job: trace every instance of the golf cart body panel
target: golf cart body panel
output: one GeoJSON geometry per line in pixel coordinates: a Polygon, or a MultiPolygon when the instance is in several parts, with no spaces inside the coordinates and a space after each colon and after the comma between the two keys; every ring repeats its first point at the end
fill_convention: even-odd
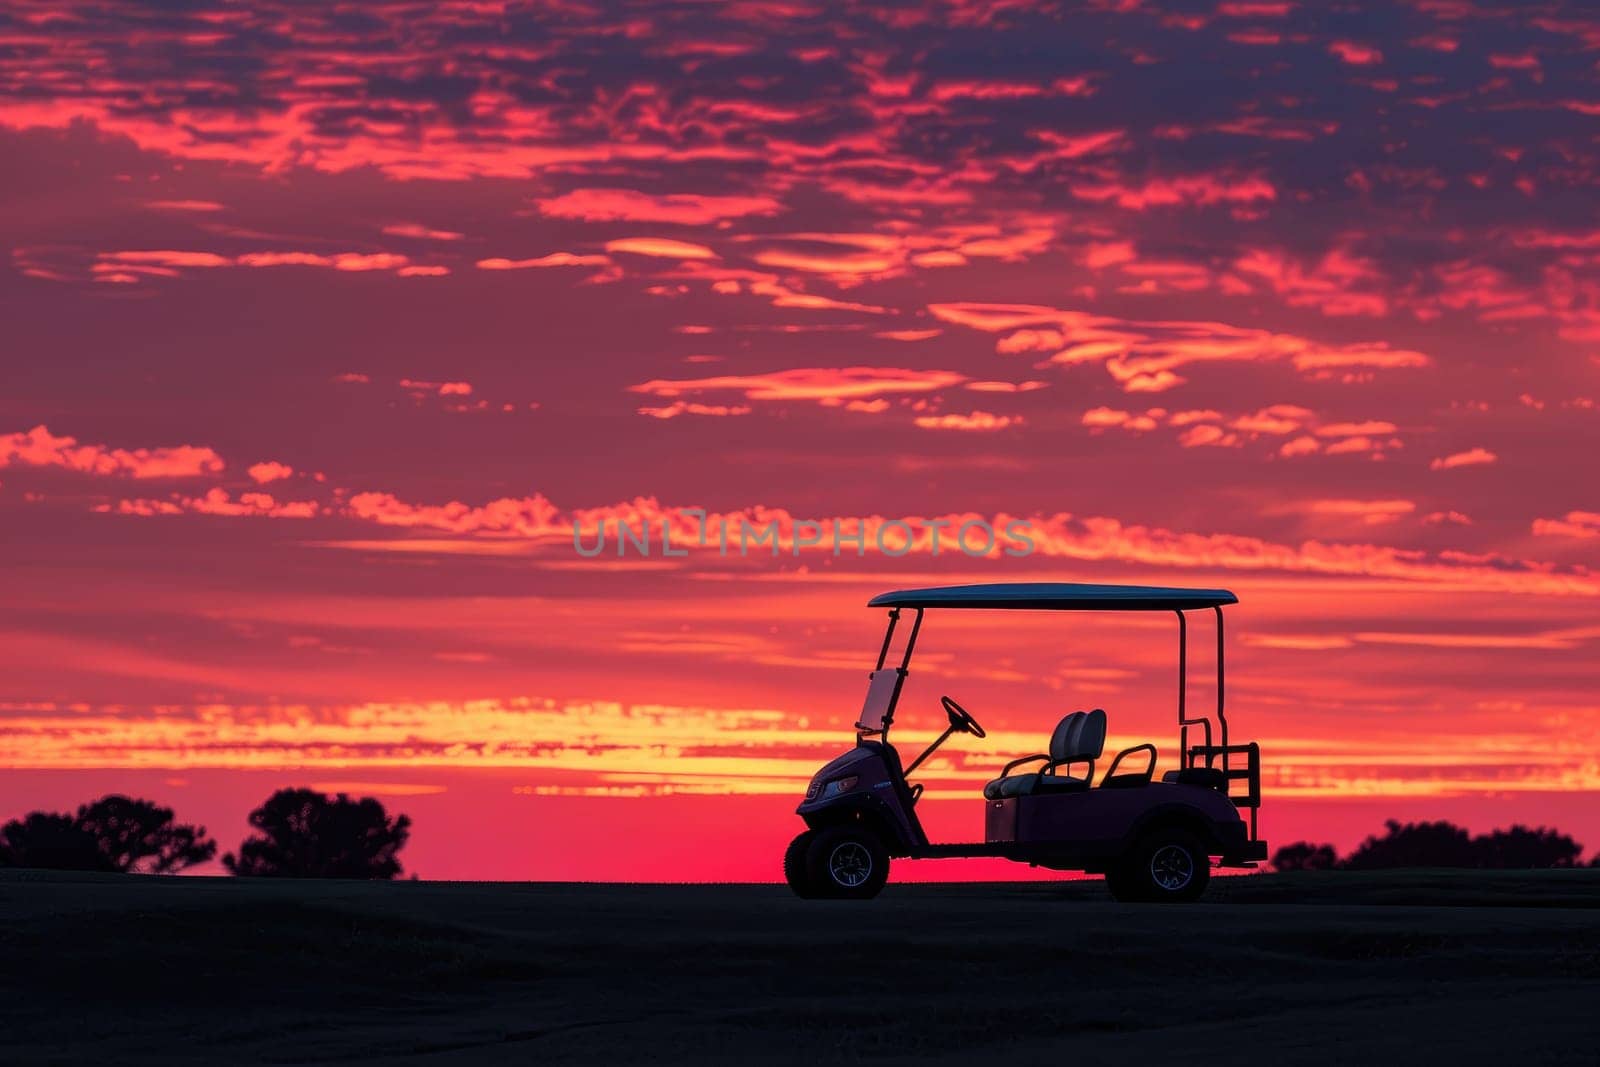
{"type": "Polygon", "coordinates": [[[1167,899],[1125,894],[1142,865],[1171,899],[1193,899],[1204,887],[1211,856],[1225,866],[1249,867],[1266,857],[1267,846],[1256,834],[1256,814],[1261,802],[1259,746],[1231,743],[1224,703],[1222,607],[1238,602],[1229,590],[1051,583],[1007,583],[905,590],[876,595],[868,606],[888,608],[888,625],[856,727],[857,746],[825,764],[813,778],[797,811],[808,827],[785,857],[785,876],[799,895],[873,896],[886,876],[888,858],[999,857],[1055,869],[1105,873],[1117,899],[1167,899]],[[955,732],[986,736],[976,720],[949,696],[941,698],[950,727],[906,766],[888,737],[926,609],[951,609],[1172,611],[1178,619],[1178,767],[1155,780],[1158,752],[1153,744],[1137,745],[1118,754],[1097,783],[1094,768],[1103,751],[1105,712],[1075,712],[1062,720],[1050,738],[1050,751],[1013,760],[985,788],[985,841],[930,844],[915,810],[923,788],[907,778],[955,732]],[[1215,713],[1191,715],[1187,708],[1187,611],[1213,612],[1217,626],[1217,687],[1215,713]],[[889,661],[891,648],[904,611],[913,613],[898,665],[889,661]],[[1143,768],[1117,774],[1126,757],[1143,768]],[[1035,764],[1035,770],[1010,776],[1015,767],[1035,764]]]}
{"type": "Polygon", "coordinates": [[[899,767],[898,754],[882,743],[862,740],[857,747],[838,756],[818,771],[807,788],[806,797],[797,810],[810,829],[818,829],[843,822],[858,821],[870,824],[884,837],[891,855],[908,855],[926,840],[917,821],[908,815],[913,800],[904,784],[904,774],[890,769],[899,767]]]}

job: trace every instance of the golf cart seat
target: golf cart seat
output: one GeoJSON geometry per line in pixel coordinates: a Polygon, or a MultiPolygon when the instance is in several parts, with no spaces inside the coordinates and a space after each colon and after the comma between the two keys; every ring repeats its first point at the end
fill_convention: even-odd
{"type": "Polygon", "coordinates": [[[1099,708],[1088,712],[1076,711],[1064,717],[1052,733],[1048,752],[1027,756],[1011,762],[1004,767],[1000,777],[987,783],[983,791],[985,798],[992,799],[1046,793],[1086,791],[1090,788],[1095,760],[1102,755],[1106,733],[1106,713],[1099,708]],[[1087,771],[1083,779],[1056,772],[1059,768],[1070,769],[1074,763],[1088,763],[1087,771]],[[1044,766],[1037,773],[1011,774],[1015,768],[1034,762],[1042,762],[1044,766]]]}

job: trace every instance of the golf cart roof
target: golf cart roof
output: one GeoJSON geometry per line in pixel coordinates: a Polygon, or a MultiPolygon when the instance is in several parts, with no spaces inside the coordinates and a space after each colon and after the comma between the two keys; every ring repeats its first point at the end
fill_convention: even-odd
{"type": "Polygon", "coordinates": [[[892,591],[880,594],[868,602],[868,607],[941,608],[985,608],[1027,610],[1108,610],[1121,611],[1205,609],[1238,603],[1235,595],[1228,590],[1061,583],[994,583],[892,591]]]}

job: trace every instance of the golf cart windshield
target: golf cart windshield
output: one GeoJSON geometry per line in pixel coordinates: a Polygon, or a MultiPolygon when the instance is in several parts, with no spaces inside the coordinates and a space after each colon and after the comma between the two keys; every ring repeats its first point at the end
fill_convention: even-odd
{"type": "Polygon", "coordinates": [[[873,671],[869,676],[869,685],[863,708],[855,725],[858,730],[865,733],[880,734],[884,732],[888,718],[892,712],[902,673],[898,668],[886,668],[873,671]]]}

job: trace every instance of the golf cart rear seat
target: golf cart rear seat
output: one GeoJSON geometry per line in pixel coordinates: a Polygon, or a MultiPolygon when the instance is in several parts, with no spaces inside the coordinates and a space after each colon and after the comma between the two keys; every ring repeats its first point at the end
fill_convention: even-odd
{"type": "Polygon", "coordinates": [[[1000,777],[985,784],[983,795],[989,799],[1048,793],[1085,791],[1090,788],[1095,760],[1102,756],[1106,732],[1106,713],[1099,708],[1089,712],[1076,711],[1064,717],[1052,733],[1048,752],[1023,757],[1006,764],[1000,777]],[[1069,768],[1076,763],[1088,763],[1088,770],[1083,779],[1056,773],[1058,768],[1069,768]],[[1034,762],[1045,764],[1039,772],[1012,775],[1014,768],[1034,762]]]}

